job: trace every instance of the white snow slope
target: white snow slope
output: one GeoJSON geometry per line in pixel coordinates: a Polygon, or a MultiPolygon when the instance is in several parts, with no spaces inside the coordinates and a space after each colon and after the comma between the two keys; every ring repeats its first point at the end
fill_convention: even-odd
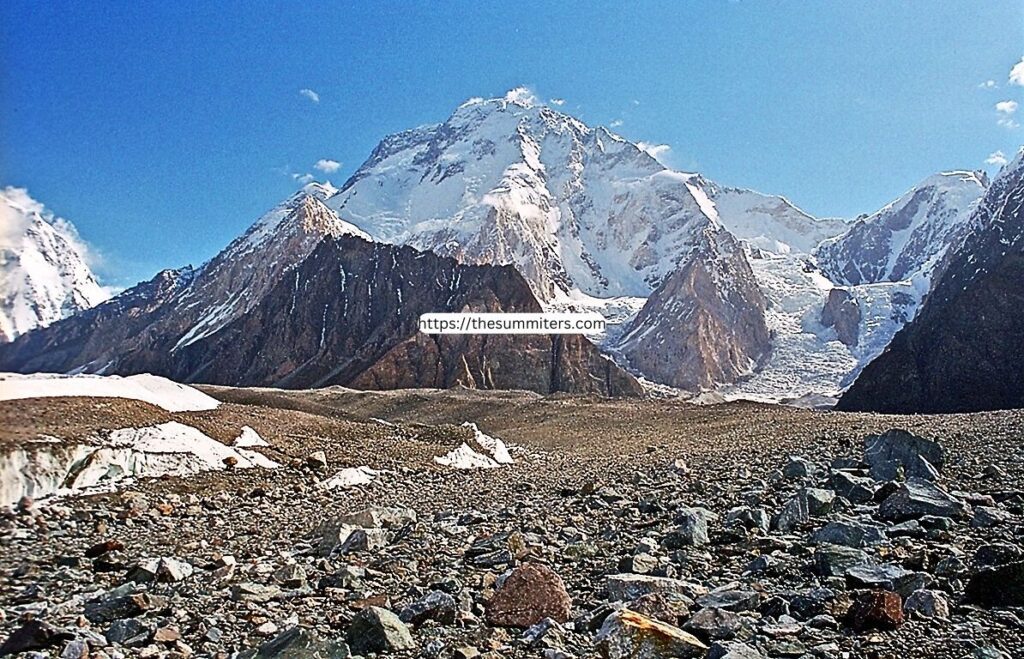
{"type": "Polygon", "coordinates": [[[36,327],[45,326],[76,312],[96,305],[110,296],[97,282],[86,261],[86,248],[71,224],[47,211],[43,205],[30,197],[25,189],[6,187],[0,193],[0,341],[9,341],[36,327]]]}
{"type": "Polygon", "coordinates": [[[191,387],[177,383],[165,378],[148,374],[142,374],[124,377],[80,374],[72,375],[39,373],[27,375],[7,373],[0,373],[0,401],[26,398],[82,396],[97,397],[113,397],[140,400],[160,407],[170,412],[213,410],[220,405],[217,400],[191,387]]]}

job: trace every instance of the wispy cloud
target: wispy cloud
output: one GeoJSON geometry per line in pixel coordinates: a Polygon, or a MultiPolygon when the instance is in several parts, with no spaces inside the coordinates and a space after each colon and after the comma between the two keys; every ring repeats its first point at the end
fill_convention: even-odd
{"type": "Polygon", "coordinates": [[[313,182],[315,178],[312,174],[308,173],[294,173],[290,175],[293,179],[303,185],[313,182]]]}
{"type": "Polygon", "coordinates": [[[665,158],[671,149],[670,145],[664,144],[656,144],[642,141],[637,143],[638,147],[649,155],[663,164],[663,158],[665,158]]]}
{"type": "Polygon", "coordinates": [[[994,89],[998,87],[997,83],[994,80],[990,79],[979,84],[978,87],[982,89],[994,89]]]}
{"type": "Polygon", "coordinates": [[[622,126],[625,122],[621,119],[616,119],[612,121],[611,121],[609,125],[609,127],[613,128],[617,128],[622,126]]]}
{"type": "Polygon", "coordinates": [[[1018,128],[1020,125],[1013,117],[1018,108],[1018,102],[1011,100],[1006,100],[995,103],[995,109],[999,116],[996,124],[1008,128],[1018,128]]]}
{"type": "Polygon", "coordinates": [[[993,165],[1001,166],[1007,164],[1008,161],[1005,155],[1001,150],[997,150],[989,155],[985,162],[986,164],[993,165]]]}
{"type": "Polygon", "coordinates": [[[320,171],[328,174],[337,172],[340,168],[342,164],[340,162],[330,159],[320,159],[315,163],[314,168],[320,171]]]}
{"type": "Polygon", "coordinates": [[[559,98],[553,98],[549,100],[549,103],[556,106],[562,106],[566,103],[565,99],[559,98]]]}
{"type": "Polygon", "coordinates": [[[320,95],[315,91],[311,89],[307,88],[299,89],[299,94],[317,105],[320,101],[320,95]]]}
{"type": "Polygon", "coordinates": [[[1011,85],[1024,86],[1024,57],[1022,57],[1020,62],[1016,63],[1011,69],[1008,80],[1011,85]]]}

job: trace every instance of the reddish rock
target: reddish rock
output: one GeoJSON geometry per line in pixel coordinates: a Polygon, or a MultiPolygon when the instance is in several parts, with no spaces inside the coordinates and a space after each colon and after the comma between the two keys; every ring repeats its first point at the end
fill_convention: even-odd
{"type": "Polygon", "coordinates": [[[561,578],[548,567],[540,564],[528,563],[517,568],[510,574],[488,604],[486,614],[488,623],[495,626],[516,627],[529,627],[548,617],[562,623],[570,618],[572,601],[561,578]]]}
{"type": "Polygon", "coordinates": [[[124,549],[124,545],[121,541],[114,539],[109,539],[91,546],[85,553],[86,558],[96,558],[112,551],[119,551],[124,549]]]}
{"type": "Polygon", "coordinates": [[[859,597],[847,613],[846,621],[849,627],[857,631],[876,630],[894,630],[903,624],[904,618],[902,597],[898,593],[878,590],[866,593],[859,597]]]}

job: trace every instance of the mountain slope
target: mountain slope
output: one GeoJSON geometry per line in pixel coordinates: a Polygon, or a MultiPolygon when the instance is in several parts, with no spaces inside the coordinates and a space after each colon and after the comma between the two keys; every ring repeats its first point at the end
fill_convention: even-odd
{"type": "Polygon", "coordinates": [[[650,297],[615,348],[630,365],[654,381],[687,390],[700,390],[731,383],[751,373],[770,350],[770,338],[764,315],[767,302],[760,290],[742,249],[727,230],[709,228],[679,266],[650,297]]]}
{"type": "Polygon", "coordinates": [[[78,371],[126,374],[152,372],[183,382],[298,387],[349,384],[370,388],[406,386],[504,388],[637,395],[641,391],[637,381],[599,354],[582,336],[427,337],[416,332],[419,315],[429,311],[536,311],[541,308],[524,280],[512,268],[474,267],[409,248],[370,242],[319,202],[317,189],[306,189],[273,211],[208,263],[195,270],[168,271],[95,308],[0,347],[0,369],[22,371],[78,371]]]}
{"type": "Polygon", "coordinates": [[[951,251],[939,266],[940,275],[917,317],[896,335],[886,351],[868,365],[839,402],[838,409],[909,413],[959,412],[1024,407],[1024,315],[1020,314],[1024,304],[1024,177],[1024,149],[996,178],[971,218],[972,231],[958,248],[951,251]]]}
{"type": "Polygon", "coordinates": [[[985,191],[988,179],[982,172],[954,171],[931,176],[876,213],[860,218],[844,233],[821,244],[816,251],[818,261],[825,275],[840,285],[854,285],[928,277],[949,246],[959,240],[969,217],[985,191]]]}
{"type": "Polygon", "coordinates": [[[108,294],[97,282],[85,260],[84,248],[73,227],[62,219],[56,218],[22,189],[7,187],[0,194],[0,341],[8,341],[36,327],[45,326],[83,309],[91,307],[107,298],[108,294]]]}

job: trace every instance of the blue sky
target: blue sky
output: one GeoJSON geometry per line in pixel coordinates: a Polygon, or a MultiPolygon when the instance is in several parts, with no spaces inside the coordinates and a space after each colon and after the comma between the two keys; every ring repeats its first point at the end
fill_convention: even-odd
{"type": "Polygon", "coordinates": [[[158,269],[202,262],[298,185],[290,174],[314,173],[341,185],[385,134],[444,119],[466,97],[502,95],[509,88],[526,84],[542,99],[566,99],[562,109],[592,124],[612,125],[627,138],[669,146],[663,157],[672,167],[700,171],[718,182],[784,195],[816,215],[850,216],[875,210],[927,175],[943,169],[985,167],[991,153],[1011,155],[1023,141],[1024,106],[1023,87],[1009,84],[1010,69],[1024,56],[1024,6],[1019,2],[825,2],[598,3],[594,2],[306,3],[32,2],[5,0],[0,9],[0,185],[20,185],[58,214],[71,220],[104,257],[99,271],[108,284],[125,285],[152,275],[158,269]],[[327,177],[313,167],[321,159],[342,163],[327,177]]]}

